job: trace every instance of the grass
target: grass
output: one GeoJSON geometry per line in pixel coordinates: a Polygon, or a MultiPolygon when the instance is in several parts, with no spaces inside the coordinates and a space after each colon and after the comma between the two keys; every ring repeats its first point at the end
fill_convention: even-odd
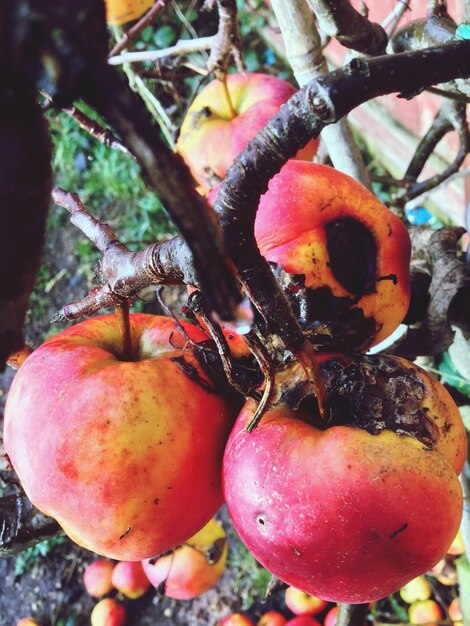
{"type": "Polygon", "coordinates": [[[41,558],[45,558],[58,546],[62,545],[69,540],[63,535],[58,535],[58,536],[47,539],[28,548],[22,552],[16,557],[15,568],[15,575],[18,576],[26,572],[31,570],[35,563],[41,558]]]}
{"type": "Polygon", "coordinates": [[[272,577],[270,573],[258,563],[254,557],[241,542],[237,542],[236,546],[229,554],[228,566],[232,572],[233,578],[234,591],[240,597],[242,610],[246,610],[255,602],[264,598],[270,581],[272,577]]]}

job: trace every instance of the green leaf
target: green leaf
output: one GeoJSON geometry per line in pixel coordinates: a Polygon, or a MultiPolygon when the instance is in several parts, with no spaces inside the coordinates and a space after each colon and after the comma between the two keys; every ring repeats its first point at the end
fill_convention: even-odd
{"type": "Polygon", "coordinates": [[[177,35],[175,31],[172,26],[168,25],[164,25],[159,28],[155,34],[154,39],[156,45],[160,48],[166,48],[172,45],[177,40],[177,35]]]}
{"type": "Polygon", "coordinates": [[[463,377],[455,367],[449,354],[446,351],[438,367],[439,372],[442,374],[442,381],[452,386],[465,396],[470,398],[470,381],[463,377]]]}

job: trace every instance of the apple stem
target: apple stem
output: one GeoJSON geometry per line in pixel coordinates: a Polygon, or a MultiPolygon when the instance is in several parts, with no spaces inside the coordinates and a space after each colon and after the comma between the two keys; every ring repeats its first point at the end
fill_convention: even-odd
{"type": "Polygon", "coordinates": [[[228,106],[229,108],[231,119],[234,119],[237,115],[237,114],[233,105],[228,86],[226,73],[220,80],[221,80],[223,87],[228,106]]]}
{"type": "Polygon", "coordinates": [[[121,341],[122,355],[122,359],[126,361],[133,361],[133,351],[131,329],[129,311],[129,302],[126,298],[115,304],[115,311],[118,319],[121,341]]]}
{"type": "Polygon", "coordinates": [[[300,350],[294,353],[294,355],[304,370],[313,388],[317,401],[321,420],[327,425],[330,419],[330,413],[328,400],[328,396],[320,367],[318,363],[314,349],[312,345],[309,341],[305,341],[300,350]]]}

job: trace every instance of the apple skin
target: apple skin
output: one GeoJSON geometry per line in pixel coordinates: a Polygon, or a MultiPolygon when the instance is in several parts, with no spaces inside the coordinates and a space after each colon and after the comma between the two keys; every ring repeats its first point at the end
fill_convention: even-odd
{"type": "Polygon", "coordinates": [[[34,619],[30,617],[26,617],[19,620],[16,624],[16,626],[41,626],[39,622],[38,622],[34,619]]]}
{"type": "Polygon", "coordinates": [[[285,601],[288,608],[296,615],[315,615],[322,612],[328,605],[326,601],[308,594],[294,587],[288,587],[285,592],[285,601]]]}
{"type": "MultiPolygon", "coordinates": [[[[198,95],[190,107],[182,124],[176,148],[186,161],[204,193],[208,192],[214,185],[213,179],[224,179],[227,170],[234,160],[246,147],[248,143],[267,122],[272,117],[279,112],[280,107],[297,91],[292,85],[274,76],[254,73],[227,74],[227,85],[236,116],[232,119],[222,82],[217,79],[208,84],[198,95]]],[[[299,152],[296,157],[310,161],[318,148],[318,140],[313,140],[299,152]]]]}
{"type": "Polygon", "coordinates": [[[228,550],[225,531],[216,520],[212,520],[192,537],[187,540],[185,544],[174,549],[172,553],[156,559],[144,560],[142,564],[145,572],[152,585],[157,589],[165,580],[165,595],[178,600],[187,600],[197,597],[215,585],[222,575],[225,568],[228,550]],[[216,554],[212,563],[209,557],[212,546],[217,546],[221,552],[216,554]]]}
{"type": "Polygon", "coordinates": [[[411,604],[419,600],[423,601],[431,598],[432,592],[431,586],[423,576],[419,576],[412,580],[400,589],[400,596],[406,603],[411,604]]]}
{"type": "Polygon", "coordinates": [[[410,606],[408,611],[409,619],[411,624],[426,624],[429,626],[438,626],[434,622],[439,622],[443,617],[443,613],[439,604],[435,600],[430,599],[426,600],[419,600],[415,602],[410,606]]]}
{"type": "Polygon", "coordinates": [[[139,18],[154,4],[154,0],[105,0],[106,10],[106,22],[110,25],[121,25],[139,18]]]}
{"type": "Polygon", "coordinates": [[[111,598],[106,598],[97,603],[93,609],[91,615],[91,626],[124,626],[127,622],[127,612],[125,608],[122,604],[111,598]]]}
{"type": "Polygon", "coordinates": [[[268,611],[260,617],[259,621],[257,622],[257,626],[285,626],[287,619],[280,613],[276,611],[268,611]]]}
{"type": "Polygon", "coordinates": [[[135,599],[142,597],[146,593],[150,586],[150,582],[143,569],[141,562],[125,561],[121,561],[115,565],[112,575],[112,582],[115,588],[128,598],[135,599]]]}
{"type": "Polygon", "coordinates": [[[113,589],[112,574],[116,563],[107,560],[99,559],[89,564],[84,571],[83,579],[86,590],[91,597],[100,597],[105,595],[113,589]]]}
{"type": "Polygon", "coordinates": [[[321,626],[319,622],[311,616],[305,615],[297,616],[286,622],[285,626],[321,626]]]}
{"type": "MultiPolygon", "coordinates": [[[[56,519],[71,538],[87,549],[118,560],[141,560],[179,545],[205,525],[222,504],[221,467],[224,447],[232,425],[234,409],[221,397],[189,379],[173,359],[182,357],[204,377],[190,349],[181,349],[187,344],[172,319],[142,314],[130,315],[134,347],[139,361],[119,361],[120,341],[117,320],[114,315],[100,316],[78,324],[54,336],[33,352],[18,371],[9,395],[5,412],[4,445],[29,498],[40,510],[56,519]]],[[[194,341],[206,340],[206,335],[196,327],[183,323],[185,330],[194,341]]]]}
{"type": "Polygon", "coordinates": [[[329,610],[324,619],[324,626],[336,626],[338,610],[338,609],[337,605],[329,610]]]}
{"type": "MultiPolygon", "coordinates": [[[[364,603],[383,598],[432,567],[446,552],[458,529],[462,512],[462,496],[457,474],[462,468],[462,452],[452,450],[445,438],[452,432],[464,443],[465,435],[460,416],[442,415],[442,423],[434,422],[436,446],[428,446],[411,437],[386,430],[374,435],[355,426],[333,425],[321,431],[310,423],[311,417],[308,412],[295,412],[281,402],[267,412],[251,435],[245,430],[256,408],[250,399],[240,414],[227,445],[224,460],[224,488],[226,500],[234,525],[241,538],[259,562],[281,580],[311,595],[333,602],[364,603]]],[[[448,392],[441,386],[441,394],[434,398],[434,407],[445,411],[448,392]]],[[[435,414],[428,408],[427,416],[433,420],[435,414]]]]}

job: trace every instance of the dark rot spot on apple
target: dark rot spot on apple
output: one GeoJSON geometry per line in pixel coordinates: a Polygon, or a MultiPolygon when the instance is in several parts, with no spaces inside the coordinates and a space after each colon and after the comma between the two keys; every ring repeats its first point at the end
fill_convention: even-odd
{"type": "Polygon", "coordinates": [[[350,357],[346,360],[332,359],[321,365],[332,413],[332,422],[336,424],[356,426],[376,435],[386,429],[394,431],[398,434],[411,436],[428,446],[432,447],[438,435],[435,431],[435,427],[427,409],[421,407],[425,392],[425,385],[413,369],[402,367],[399,362],[379,356],[350,357]]]}
{"type": "Polygon", "coordinates": [[[209,563],[212,565],[216,564],[222,557],[226,543],[226,537],[221,537],[216,539],[212,545],[208,549],[205,553],[205,556],[209,563]]]}
{"type": "Polygon", "coordinates": [[[160,500],[159,498],[155,498],[153,501],[154,504],[157,505],[159,504],[160,500]]]}
{"type": "Polygon", "coordinates": [[[404,523],[401,527],[396,530],[389,535],[389,539],[393,539],[399,534],[406,530],[408,528],[408,524],[406,523],[404,523]]]}
{"type": "Polygon", "coordinates": [[[325,230],[327,242],[327,246],[330,262],[330,267],[336,279],[349,291],[354,294],[361,295],[374,292],[377,275],[377,245],[374,237],[370,230],[361,222],[357,219],[348,217],[331,221],[325,224],[325,230]]]}
{"type": "Polygon", "coordinates": [[[265,516],[263,514],[259,514],[256,518],[256,524],[258,528],[261,532],[266,533],[267,531],[267,524],[265,516]]]}
{"type": "MultiPolygon", "coordinates": [[[[312,289],[305,286],[305,277],[301,275],[288,274],[279,266],[271,264],[273,271],[281,285],[303,330],[314,345],[319,346],[322,350],[337,351],[366,350],[373,338],[381,327],[373,317],[366,317],[362,309],[358,307],[355,298],[341,297],[334,296],[330,287],[324,286],[316,289],[312,289]]],[[[374,276],[374,286],[376,281],[374,276]]]]}

